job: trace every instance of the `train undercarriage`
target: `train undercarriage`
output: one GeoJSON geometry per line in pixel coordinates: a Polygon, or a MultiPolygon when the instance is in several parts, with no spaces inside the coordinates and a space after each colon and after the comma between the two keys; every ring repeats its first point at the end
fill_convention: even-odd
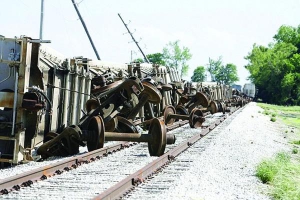
{"type": "Polygon", "coordinates": [[[191,127],[198,128],[202,123],[206,113],[227,112],[229,106],[242,106],[252,99],[237,92],[227,85],[223,85],[213,82],[194,83],[182,81],[177,71],[169,67],[152,64],[145,64],[135,63],[125,64],[96,61],[82,57],[69,58],[42,44],[36,42],[29,37],[11,38],[0,37],[0,164],[16,164],[43,159],[56,155],[63,156],[77,154],[79,146],[87,146],[88,150],[92,151],[103,147],[105,141],[118,140],[148,142],[150,155],[159,156],[163,154],[165,145],[175,143],[174,136],[166,134],[165,127],[181,119],[188,119],[191,127]],[[148,131],[148,134],[138,134],[137,125],[148,131]]]}

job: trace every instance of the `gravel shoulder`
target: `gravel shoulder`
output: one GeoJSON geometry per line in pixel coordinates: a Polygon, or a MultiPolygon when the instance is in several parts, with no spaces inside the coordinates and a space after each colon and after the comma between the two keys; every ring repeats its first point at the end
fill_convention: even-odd
{"type": "MultiPolygon", "coordinates": [[[[219,199],[223,200],[258,199],[271,199],[267,194],[267,186],[261,183],[255,175],[255,168],[263,159],[272,157],[277,153],[283,151],[290,151],[291,149],[284,134],[286,127],[278,122],[271,122],[270,117],[262,114],[262,109],[257,106],[255,102],[251,102],[241,110],[231,116],[209,134],[177,157],[175,162],[173,162],[160,173],[152,179],[138,187],[126,198],[131,199],[173,199],[212,200],[219,199]]],[[[10,176],[12,172],[8,169],[1,171],[1,177],[10,176]]],[[[182,129],[186,132],[196,131],[196,129],[182,129]]],[[[17,166],[14,170],[20,167],[19,172],[25,167],[17,166]]],[[[29,163],[27,168],[32,168],[29,163]]]]}
{"type": "MultiPolygon", "coordinates": [[[[255,102],[250,102],[234,119],[230,119],[225,120],[225,124],[211,132],[217,132],[209,144],[201,153],[192,154],[193,151],[201,146],[201,141],[192,146],[188,151],[180,155],[177,159],[189,159],[191,167],[184,171],[179,173],[178,181],[172,183],[168,190],[164,190],[161,194],[156,194],[154,199],[199,199],[204,200],[227,199],[271,199],[267,194],[267,186],[261,183],[255,175],[256,166],[265,158],[270,158],[280,151],[289,151],[290,147],[287,142],[283,134],[285,127],[279,123],[270,121],[270,117],[266,116],[261,113],[262,109],[257,106],[255,102]]],[[[148,184],[153,181],[153,178],[148,184]]]]}

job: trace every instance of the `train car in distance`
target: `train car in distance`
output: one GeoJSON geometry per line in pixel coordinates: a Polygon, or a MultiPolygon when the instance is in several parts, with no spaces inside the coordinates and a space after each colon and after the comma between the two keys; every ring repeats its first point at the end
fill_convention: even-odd
{"type": "Polygon", "coordinates": [[[238,91],[242,91],[242,87],[243,86],[234,84],[233,86],[232,84],[232,88],[238,90],[238,91]]]}
{"type": "Polygon", "coordinates": [[[250,97],[254,98],[255,96],[255,90],[256,92],[255,88],[255,84],[251,83],[246,83],[245,85],[244,83],[243,92],[245,94],[249,97],[250,97]]]}

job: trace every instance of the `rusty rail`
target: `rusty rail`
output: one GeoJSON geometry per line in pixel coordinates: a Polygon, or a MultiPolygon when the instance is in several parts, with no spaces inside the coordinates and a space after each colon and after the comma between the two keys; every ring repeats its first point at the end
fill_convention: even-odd
{"type": "Polygon", "coordinates": [[[112,145],[93,151],[80,155],[63,160],[53,164],[48,165],[20,174],[0,180],[0,195],[6,194],[14,190],[18,190],[22,187],[26,187],[29,186],[35,182],[46,179],[53,176],[58,175],[66,171],[77,168],[80,165],[84,163],[89,163],[109,154],[120,150],[131,145],[127,142],[121,142],[114,145],[112,145]]]}
{"type": "MultiPolygon", "coordinates": [[[[0,195],[6,194],[14,190],[18,190],[22,187],[27,187],[34,183],[62,173],[70,170],[75,169],[82,164],[91,162],[96,160],[111,153],[118,151],[126,147],[133,145],[132,143],[124,142],[120,142],[120,143],[106,147],[80,155],[75,156],[58,162],[53,164],[48,165],[17,175],[0,180],[0,195]]],[[[137,172],[129,176],[114,186],[108,189],[94,199],[113,199],[123,195],[127,191],[131,188],[137,185],[147,178],[153,174],[163,166],[169,163],[177,156],[182,152],[188,148],[194,143],[199,140],[207,134],[225,119],[226,117],[217,120],[211,125],[206,127],[202,127],[201,133],[194,136],[187,140],[157,159],[141,169],[137,172]]],[[[167,127],[168,131],[179,127],[189,122],[185,120],[183,121],[175,122],[173,126],[167,127]]],[[[230,114],[236,111],[237,109],[230,113],[230,114]]]]}
{"type": "MultiPolygon", "coordinates": [[[[53,176],[58,175],[64,172],[64,171],[68,171],[76,168],[83,163],[87,163],[95,160],[100,158],[101,156],[105,156],[110,153],[117,151],[127,146],[132,145],[132,143],[122,142],[117,144],[113,145],[80,155],[60,161],[56,163],[48,165],[17,175],[0,180],[0,195],[6,194],[10,192],[15,190],[19,190],[21,187],[25,187],[29,186],[35,182],[41,181],[53,176]]],[[[174,123],[171,127],[167,127],[168,131],[175,129],[188,123],[186,119],[185,121],[179,121],[174,123]]]]}
{"type": "MultiPolygon", "coordinates": [[[[177,156],[187,149],[196,142],[202,138],[206,135],[218,125],[226,119],[226,115],[220,119],[216,120],[213,124],[202,129],[201,133],[195,135],[182,143],[173,149],[167,152],[166,153],[136,172],[127,177],[118,183],[97,196],[94,199],[108,200],[115,199],[122,197],[123,195],[127,193],[136,186],[137,186],[149,177],[150,177],[158,171],[163,167],[170,163],[177,156]]],[[[236,109],[229,113],[230,115],[234,112],[240,108],[236,108],[236,109]]]]}

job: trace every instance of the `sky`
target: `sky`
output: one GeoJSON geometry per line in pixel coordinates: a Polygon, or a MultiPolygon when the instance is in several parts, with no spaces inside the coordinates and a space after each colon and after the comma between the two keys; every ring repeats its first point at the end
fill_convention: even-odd
{"type": "MultiPolygon", "coordinates": [[[[207,66],[209,58],[216,60],[221,56],[224,64],[231,63],[236,64],[240,80],[236,83],[242,85],[249,82],[246,78],[250,75],[244,66],[249,62],[244,59],[252,49],[254,43],[265,46],[273,41],[273,37],[281,25],[287,25],[297,27],[300,23],[300,0],[184,0],[105,0],[75,0],[100,56],[101,60],[122,63],[128,63],[133,58],[142,58],[141,54],[119,18],[119,12],[143,50],[145,54],[159,53],[169,42],[180,41],[178,45],[188,47],[193,57],[188,61],[189,67],[188,76],[184,78],[189,81],[196,66],[207,66]]],[[[49,46],[68,57],[82,56],[93,59],[97,59],[74,8],[71,0],[44,0],[44,10],[43,39],[52,41],[49,46]]],[[[35,39],[39,39],[40,27],[41,0],[0,0],[1,11],[0,16],[1,22],[0,35],[10,38],[17,36],[25,35],[35,39]]]]}

